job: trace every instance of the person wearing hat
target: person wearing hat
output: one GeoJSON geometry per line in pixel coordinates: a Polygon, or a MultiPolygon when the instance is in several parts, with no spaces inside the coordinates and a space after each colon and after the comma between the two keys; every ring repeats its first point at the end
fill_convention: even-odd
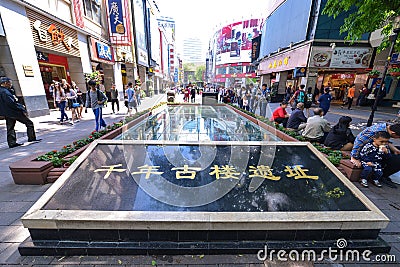
{"type": "Polygon", "coordinates": [[[42,139],[36,139],[35,131],[33,122],[27,117],[27,112],[24,106],[17,102],[16,100],[9,90],[12,86],[12,82],[10,78],[4,77],[0,79],[0,116],[4,116],[6,120],[7,132],[7,138],[8,146],[11,148],[17,147],[22,145],[21,143],[17,143],[16,133],[14,128],[17,121],[24,124],[27,128],[28,142],[40,141],[42,139]]]}

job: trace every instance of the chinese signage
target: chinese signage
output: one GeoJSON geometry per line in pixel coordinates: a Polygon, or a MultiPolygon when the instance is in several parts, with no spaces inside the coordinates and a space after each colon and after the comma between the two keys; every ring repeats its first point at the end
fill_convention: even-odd
{"type": "Polygon", "coordinates": [[[41,61],[45,61],[47,62],[49,61],[48,57],[49,56],[44,53],[40,51],[36,51],[37,59],[37,60],[41,61]]]}
{"type": "MultiPolygon", "coordinates": [[[[241,173],[236,170],[234,166],[226,165],[218,166],[220,165],[212,165],[209,175],[217,180],[220,179],[235,179],[239,180],[241,173]]],[[[254,177],[276,181],[280,181],[281,177],[274,175],[270,166],[262,165],[250,166],[248,170],[249,174],[248,178],[254,178],[254,177]]],[[[284,172],[286,172],[286,177],[296,179],[307,179],[318,180],[319,177],[314,175],[309,175],[306,173],[310,170],[305,168],[301,165],[296,165],[294,166],[285,166],[284,172]]],[[[171,171],[175,171],[175,179],[195,179],[197,172],[201,170],[200,168],[187,165],[183,165],[183,167],[175,167],[170,169],[171,171]]],[[[131,175],[144,175],[145,179],[149,179],[153,175],[161,175],[165,173],[159,170],[160,166],[154,166],[144,165],[137,167],[138,171],[132,172],[131,175]]],[[[128,170],[120,167],[123,165],[121,163],[116,165],[102,166],[101,168],[94,170],[95,173],[99,172],[103,172],[106,174],[102,177],[107,180],[113,171],[120,173],[128,170]]]]}
{"type": "Polygon", "coordinates": [[[90,38],[90,44],[89,42],[90,50],[91,60],[98,62],[101,62],[111,64],[114,62],[114,51],[112,47],[108,45],[93,38],[90,38]]]}
{"type": "Polygon", "coordinates": [[[372,48],[343,47],[336,47],[334,50],[330,47],[313,47],[310,56],[310,67],[327,68],[368,68],[371,59],[372,53],[372,48]]]}
{"type": "Polygon", "coordinates": [[[176,141],[147,143],[123,140],[119,143],[105,144],[106,141],[98,144],[85,157],[81,156],[75,169],[71,169],[70,176],[49,202],[55,204],[60,208],[65,205],[76,207],[83,209],[119,210],[208,211],[236,211],[249,212],[272,211],[313,211],[365,209],[341,180],[346,177],[337,178],[338,173],[325,157],[319,156],[306,144],[293,146],[287,143],[268,145],[255,142],[237,142],[228,143],[212,142],[205,144],[176,144],[176,141]],[[339,190],[341,194],[332,194],[339,190]]]}
{"type": "Polygon", "coordinates": [[[266,74],[274,72],[279,72],[281,71],[294,69],[297,67],[307,67],[307,60],[310,47],[308,43],[307,45],[293,49],[287,52],[282,53],[276,56],[271,57],[263,60],[260,64],[257,70],[258,74],[266,74]]]}
{"type": "Polygon", "coordinates": [[[28,9],[27,10],[27,15],[29,19],[32,31],[34,42],[36,47],[47,49],[58,52],[79,57],[80,56],[79,49],[78,40],[76,31],[64,25],[50,19],[42,15],[28,9]]]}
{"type": "Polygon", "coordinates": [[[98,58],[110,61],[112,61],[113,55],[112,57],[111,47],[100,42],[96,42],[96,49],[98,58]]]}
{"type": "Polygon", "coordinates": [[[107,0],[107,14],[109,31],[110,35],[110,39],[112,44],[121,45],[131,45],[132,43],[130,31],[130,26],[128,10],[129,10],[127,0],[107,0]]]}

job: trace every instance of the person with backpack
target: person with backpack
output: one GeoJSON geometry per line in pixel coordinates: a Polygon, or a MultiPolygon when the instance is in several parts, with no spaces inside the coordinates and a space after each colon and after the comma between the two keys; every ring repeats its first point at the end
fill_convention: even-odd
{"type": "Polygon", "coordinates": [[[87,93],[86,100],[86,108],[92,108],[93,112],[95,116],[95,120],[96,126],[95,131],[99,131],[101,127],[106,127],[106,123],[102,117],[102,108],[107,99],[106,95],[99,89],[96,88],[96,83],[94,80],[90,80],[88,83],[90,89],[87,93]]]}
{"type": "Polygon", "coordinates": [[[312,92],[312,87],[308,87],[307,92],[305,98],[304,107],[306,110],[307,118],[310,117],[310,113],[309,110],[311,107],[311,106],[313,103],[314,96],[312,92]]]}
{"type": "Polygon", "coordinates": [[[305,93],[305,89],[304,91],[305,85],[301,84],[303,85],[300,85],[299,89],[297,90],[296,91],[290,100],[290,102],[293,102],[294,100],[294,105],[292,106],[296,107],[298,103],[305,103],[306,91],[305,93]]]}

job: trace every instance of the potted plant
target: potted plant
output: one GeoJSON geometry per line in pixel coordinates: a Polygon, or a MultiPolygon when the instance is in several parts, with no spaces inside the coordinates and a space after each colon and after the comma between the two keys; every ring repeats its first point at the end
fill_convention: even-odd
{"type": "Polygon", "coordinates": [[[391,76],[396,77],[400,76],[400,68],[398,67],[392,67],[394,68],[390,68],[388,71],[391,76]]]}
{"type": "Polygon", "coordinates": [[[369,78],[378,78],[381,73],[381,72],[377,70],[373,70],[369,72],[368,75],[369,78]]]}

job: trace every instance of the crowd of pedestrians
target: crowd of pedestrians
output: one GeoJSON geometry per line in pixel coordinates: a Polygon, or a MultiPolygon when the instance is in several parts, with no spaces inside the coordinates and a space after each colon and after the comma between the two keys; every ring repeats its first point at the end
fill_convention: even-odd
{"type": "MultiPolygon", "coordinates": [[[[361,185],[368,187],[368,179],[377,187],[382,187],[382,182],[391,187],[397,187],[388,177],[400,170],[400,150],[390,143],[389,138],[400,138],[400,124],[383,123],[368,127],[355,137],[350,128],[352,118],[348,116],[342,116],[334,126],[323,117],[329,112],[331,103],[334,97],[330,86],[313,91],[310,86],[306,91],[304,85],[300,85],[297,89],[288,85],[284,100],[272,113],[269,119],[277,125],[281,125],[288,130],[294,131],[303,136],[307,141],[316,142],[335,150],[348,151],[351,155],[351,160],[355,166],[363,168],[360,179],[361,185]],[[289,106],[293,110],[290,114],[286,111],[289,106]],[[317,106],[312,109],[313,115],[309,113],[313,105],[317,106]]],[[[229,103],[235,103],[241,108],[254,113],[259,109],[260,115],[265,117],[267,104],[271,99],[271,90],[264,83],[260,89],[251,84],[247,87],[228,88],[220,87],[218,93],[220,102],[229,103]]],[[[351,85],[347,90],[342,90],[346,97],[342,107],[352,108],[355,95],[355,86],[351,85]]],[[[376,94],[376,90],[384,90],[384,85],[377,84],[372,88],[372,92],[363,88],[363,94],[365,98],[371,94],[376,94]]],[[[363,95],[357,99],[356,105],[362,103],[363,95]]]]}

